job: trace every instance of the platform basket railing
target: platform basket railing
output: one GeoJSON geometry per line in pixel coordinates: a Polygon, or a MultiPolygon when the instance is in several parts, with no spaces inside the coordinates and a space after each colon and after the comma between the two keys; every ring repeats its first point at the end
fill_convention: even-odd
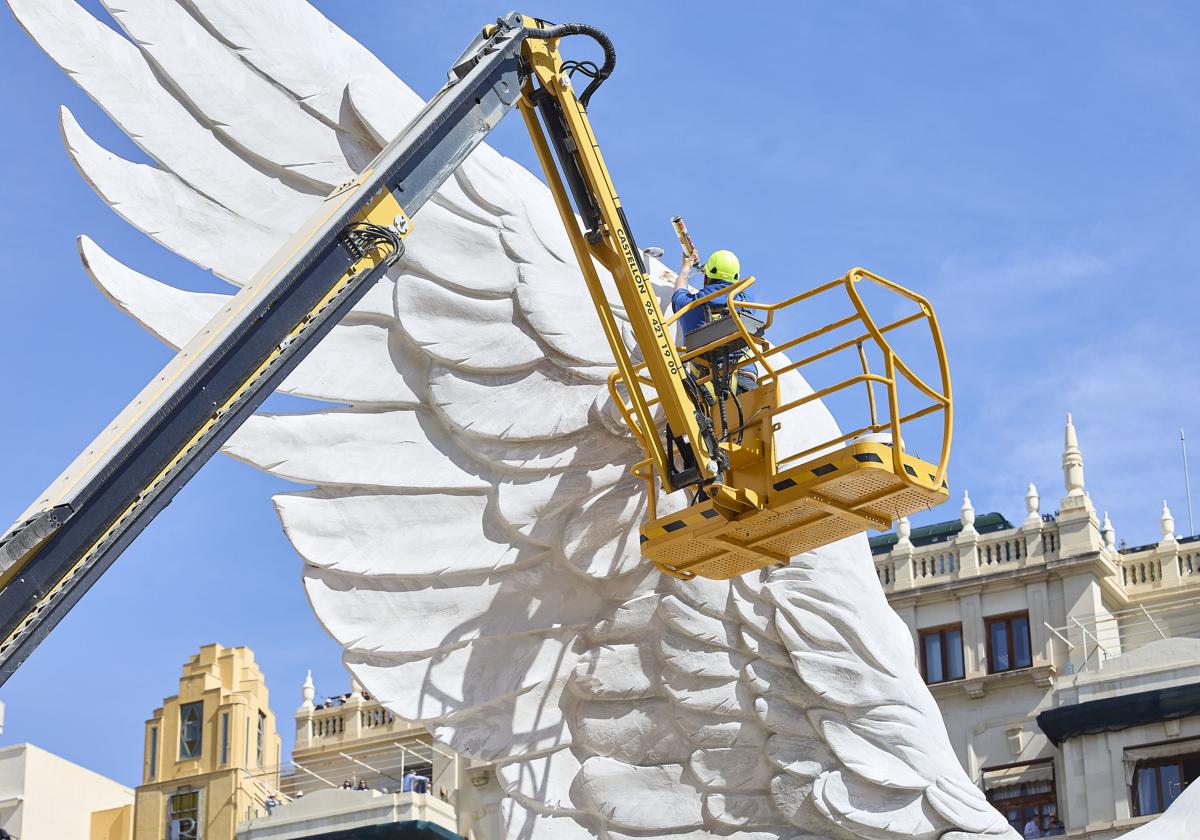
{"type": "MultiPolygon", "coordinates": [[[[861,386],[869,423],[795,452],[775,452],[775,469],[822,454],[870,433],[890,433],[893,472],[904,477],[902,430],[914,421],[941,413],[941,431],[931,448],[936,450],[934,485],[940,487],[945,480],[952,439],[953,417],[952,391],[944,343],[934,310],[926,298],[863,268],[855,268],[840,277],[776,303],[759,303],[735,299],[757,282],[753,275],[695,300],[666,318],[664,328],[671,329],[685,313],[721,298],[747,349],[730,368],[734,377],[739,370],[755,369],[759,387],[779,383],[784,376],[853,349],[857,358],[857,370],[853,375],[745,419],[742,425],[769,419],[773,428],[783,416],[816,401],[861,386]],[[780,314],[791,308],[841,293],[849,304],[849,314],[774,345],[766,337],[780,314]],[[936,363],[938,386],[930,385],[900,356],[889,340],[890,333],[914,325],[925,328],[936,363]],[[864,282],[915,305],[915,312],[881,324],[867,306],[858,287],[864,282]],[[928,401],[904,412],[898,385],[903,380],[928,401]],[[753,312],[764,321],[763,335],[755,335],[747,326],[741,313],[753,312]],[[823,344],[820,339],[857,324],[861,331],[849,338],[823,344]],[[873,348],[882,360],[882,373],[870,370],[868,348],[873,348]],[[784,353],[804,353],[798,360],[790,360],[784,353]],[[882,407],[873,386],[878,385],[883,392],[882,407]]],[[[634,366],[632,382],[615,369],[609,376],[609,392],[624,421],[644,451],[649,452],[648,435],[661,432],[642,428],[633,409],[632,391],[652,409],[660,402],[644,363],[634,366]]],[[[633,465],[630,472],[648,483],[648,517],[656,519],[657,474],[653,461],[647,457],[633,465]]],[[[680,350],[682,363],[689,364],[723,345],[723,339],[695,348],[680,350]]],[[[700,386],[712,381],[710,372],[695,379],[700,386]]]]}

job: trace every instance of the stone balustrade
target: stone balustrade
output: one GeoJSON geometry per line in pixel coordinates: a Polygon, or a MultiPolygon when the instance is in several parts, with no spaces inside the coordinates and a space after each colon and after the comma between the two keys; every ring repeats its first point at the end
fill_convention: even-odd
{"type": "Polygon", "coordinates": [[[1124,549],[1119,552],[1120,584],[1128,595],[1135,596],[1167,589],[1200,586],[1200,535],[1179,540],[1172,538],[1163,540],[1156,544],[1124,549]]]}
{"type": "Polygon", "coordinates": [[[328,707],[318,706],[297,716],[296,747],[303,748],[341,741],[354,741],[378,733],[380,737],[387,735],[400,735],[408,733],[414,729],[415,725],[400,719],[373,699],[367,699],[358,694],[328,707]]]}
{"type": "MultiPolygon", "coordinates": [[[[986,534],[966,530],[945,541],[919,546],[902,541],[892,546],[889,552],[874,555],[878,581],[888,595],[900,591],[993,574],[1040,564],[1057,559],[1059,539],[1056,520],[1048,519],[986,534]]],[[[1108,553],[1119,569],[1118,586],[1131,597],[1170,588],[1200,586],[1200,535],[1181,539],[1165,539],[1160,543],[1119,550],[1108,546],[1108,553]]]]}
{"type": "MultiPolygon", "coordinates": [[[[1056,559],[1058,547],[1058,531],[1056,522],[1051,518],[981,535],[972,529],[962,530],[950,539],[917,547],[905,541],[898,542],[886,553],[874,555],[877,576],[885,591],[889,593],[1003,572],[1056,559]]],[[[1194,562],[1200,578],[1200,552],[1194,562]]]]}

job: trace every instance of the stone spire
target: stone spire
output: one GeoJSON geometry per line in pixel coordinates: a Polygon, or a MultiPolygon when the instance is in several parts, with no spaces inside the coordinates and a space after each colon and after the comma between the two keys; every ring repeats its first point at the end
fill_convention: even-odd
{"type": "Polygon", "coordinates": [[[963,531],[973,531],[976,513],[967,491],[964,490],[964,496],[962,505],[960,509],[960,519],[963,527],[963,531]]]}
{"type": "Polygon", "coordinates": [[[1065,443],[1062,460],[1065,487],[1068,498],[1084,497],[1084,461],[1078,443],[1077,435],[1070,412],[1066,416],[1065,443]]]}
{"type": "Polygon", "coordinates": [[[1040,498],[1037,489],[1033,483],[1029,483],[1025,498],[1027,513],[1026,522],[1035,522],[1040,521],[1040,498]]]}
{"type": "Polygon", "coordinates": [[[1100,520],[1093,504],[1084,487],[1084,462],[1078,442],[1077,433],[1071,415],[1067,413],[1062,464],[1066,493],[1060,500],[1057,516],[1058,530],[1058,553],[1061,558],[1080,556],[1101,551],[1104,545],[1100,520]]]}
{"type": "Polygon", "coordinates": [[[302,686],[302,699],[301,710],[306,710],[314,708],[315,687],[312,679],[311,670],[309,670],[302,686]]]}
{"type": "Polygon", "coordinates": [[[1164,499],[1160,521],[1161,535],[1160,545],[1166,543],[1175,541],[1176,539],[1174,532],[1175,528],[1175,520],[1165,500],[1164,499]]]}
{"type": "Polygon", "coordinates": [[[1116,551],[1115,542],[1115,532],[1107,513],[1106,511],[1103,517],[1103,521],[1101,531],[1105,547],[1112,551],[1116,551]]]}

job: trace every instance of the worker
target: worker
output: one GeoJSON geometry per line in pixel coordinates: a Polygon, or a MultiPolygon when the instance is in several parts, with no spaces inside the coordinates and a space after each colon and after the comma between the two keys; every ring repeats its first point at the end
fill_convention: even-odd
{"type": "MultiPolygon", "coordinates": [[[[726,250],[717,250],[710,255],[703,268],[704,286],[698,293],[690,290],[687,276],[698,261],[698,256],[694,251],[684,255],[680,271],[675,281],[675,288],[671,300],[673,311],[679,311],[695,300],[731,286],[740,280],[740,262],[733,252],[726,250]]],[[[719,296],[709,302],[684,314],[678,321],[680,333],[684,336],[708,322],[726,315],[726,297],[719,296]]],[[[734,386],[735,394],[755,388],[757,382],[757,370],[752,364],[738,370],[734,386]]],[[[735,301],[752,301],[750,295],[742,290],[733,297],[735,301]]],[[[744,355],[744,351],[738,351],[736,355],[730,354],[734,363],[744,355]]]]}

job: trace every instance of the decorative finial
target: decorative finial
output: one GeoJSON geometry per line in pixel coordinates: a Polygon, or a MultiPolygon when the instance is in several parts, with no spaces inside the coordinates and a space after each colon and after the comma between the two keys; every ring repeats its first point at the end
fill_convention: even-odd
{"type": "Polygon", "coordinates": [[[315,689],[312,677],[311,670],[309,670],[302,686],[302,708],[312,708],[314,704],[315,689]]]}
{"type": "Polygon", "coordinates": [[[1029,483],[1025,499],[1027,511],[1027,519],[1032,521],[1035,520],[1040,520],[1040,498],[1036,487],[1033,483],[1029,483]]]}
{"type": "Polygon", "coordinates": [[[1166,502],[1164,499],[1160,522],[1161,532],[1163,541],[1174,540],[1175,520],[1166,502]]]}
{"type": "Polygon", "coordinates": [[[1065,442],[1062,463],[1065,487],[1068,497],[1079,497],[1084,496],[1084,462],[1079,448],[1076,430],[1069,412],[1066,417],[1065,442]]]}
{"type": "Polygon", "coordinates": [[[897,524],[896,532],[899,544],[906,544],[910,542],[911,526],[908,517],[901,517],[897,524]]]}
{"type": "Polygon", "coordinates": [[[351,683],[351,699],[356,699],[361,698],[363,691],[363,685],[356,679],[358,678],[352,676],[351,683]]]}
{"type": "Polygon", "coordinates": [[[962,505],[960,509],[960,517],[964,530],[973,530],[976,514],[967,491],[964,491],[964,496],[962,505]]]}
{"type": "Polygon", "coordinates": [[[1103,521],[1101,531],[1105,547],[1113,551],[1116,551],[1115,542],[1115,533],[1107,512],[1104,512],[1103,521]]]}

